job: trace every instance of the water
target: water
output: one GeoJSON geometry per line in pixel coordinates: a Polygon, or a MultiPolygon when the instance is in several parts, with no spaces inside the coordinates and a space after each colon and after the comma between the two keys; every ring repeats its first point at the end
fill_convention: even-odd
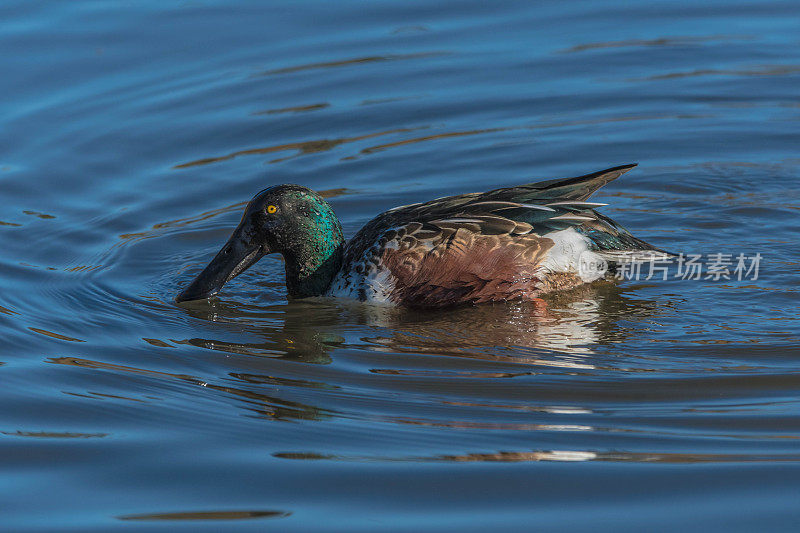
{"type": "Polygon", "coordinates": [[[4,531],[275,531],[795,530],[800,514],[800,325],[798,321],[800,198],[798,135],[800,112],[800,10],[795,2],[521,2],[397,3],[323,2],[32,2],[8,0],[0,6],[3,75],[0,79],[0,339],[0,506],[4,531]],[[286,302],[281,260],[271,256],[227,286],[217,302],[177,306],[171,299],[223,243],[251,195],[272,183],[299,183],[327,193],[349,236],[385,208],[442,196],[594,171],[630,161],[641,165],[597,194],[605,212],[657,247],[693,253],[763,254],[758,280],[603,282],[548,299],[546,308],[515,304],[412,313],[345,302],[286,302]]]}

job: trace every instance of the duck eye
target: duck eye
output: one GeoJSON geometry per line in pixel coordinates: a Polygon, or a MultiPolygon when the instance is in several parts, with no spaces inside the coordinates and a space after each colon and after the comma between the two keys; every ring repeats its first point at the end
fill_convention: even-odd
{"type": "Polygon", "coordinates": [[[266,209],[267,213],[272,214],[276,213],[277,211],[277,207],[274,205],[268,205],[266,209]]]}

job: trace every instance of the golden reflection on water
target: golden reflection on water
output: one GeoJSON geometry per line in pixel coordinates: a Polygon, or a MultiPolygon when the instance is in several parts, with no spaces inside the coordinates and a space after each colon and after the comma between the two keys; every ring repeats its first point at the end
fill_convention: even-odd
{"type": "Polygon", "coordinates": [[[448,52],[439,51],[437,52],[428,52],[405,54],[377,55],[353,58],[349,59],[325,62],[319,62],[293,66],[269,70],[259,73],[260,76],[264,76],[291,73],[309,70],[348,66],[355,65],[391,61],[415,59],[447,55],[448,52]]]}
{"type": "Polygon", "coordinates": [[[642,78],[634,78],[627,81],[651,81],[704,76],[716,75],[729,76],[785,76],[800,73],[800,65],[793,65],[768,65],[739,69],[700,69],[647,76],[642,78]]]}
{"type": "MultiPolygon", "coordinates": [[[[499,127],[447,132],[376,145],[360,149],[359,154],[366,155],[392,148],[430,141],[495,133],[507,131],[557,128],[620,122],[657,120],[709,118],[709,114],[666,114],[664,115],[635,115],[610,117],[595,119],[577,120],[506,127],[499,127]]],[[[282,162],[297,156],[327,151],[344,144],[397,133],[406,133],[430,127],[430,126],[400,128],[352,137],[304,141],[252,149],[239,150],[220,156],[207,157],[175,165],[172,169],[182,169],[225,161],[241,156],[266,154],[285,151],[295,151],[295,155],[271,160],[270,163],[282,162]]],[[[352,155],[341,158],[346,161],[356,159],[358,155],[352,155]]],[[[297,108],[285,108],[286,111],[303,110],[302,106],[297,108]]],[[[275,110],[280,113],[285,110],[275,110]]]]}
{"type": "Polygon", "coordinates": [[[559,51],[559,53],[573,53],[593,50],[613,48],[640,47],[685,46],[718,41],[747,40],[752,39],[752,37],[746,36],[713,35],[711,36],[686,36],[666,37],[651,39],[635,39],[590,43],[578,45],[565,49],[559,51]]]}
{"type": "Polygon", "coordinates": [[[0,433],[7,436],[18,437],[45,438],[52,438],[56,439],[73,438],[81,439],[92,438],[100,438],[108,436],[108,433],[91,433],[69,432],[57,432],[35,431],[23,431],[19,430],[14,432],[2,431],[0,433]]]}
{"type": "Polygon", "coordinates": [[[192,225],[205,220],[243,208],[248,202],[243,201],[223,207],[203,212],[197,215],[158,223],[152,225],[151,229],[146,231],[129,233],[119,235],[120,239],[131,242],[156,236],[160,234],[162,230],[192,225]]]}
{"type": "Polygon", "coordinates": [[[427,136],[374,146],[360,150],[362,154],[368,154],[390,148],[427,141],[448,138],[468,136],[503,131],[508,128],[490,128],[486,129],[481,129],[465,131],[450,132],[427,136]]]}
{"type": "Polygon", "coordinates": [[[254,115],[268,115],[290,113],[296,113],[312,111],[323,109],[329,107],[330,103],[320,103],[316,104],[313,104],[301,106],[297,106],[259,111],[252,113],[254,115]]]}
{"type": "Polygon", "coordinates": [[[280,518],[290,516],[291,512],[281,511],[266,510],[262,511],[195,511],[163,513],[154,513],[138,514],[118,516],[118,520],[139,520],[143,521],[152,520],[170,521],[193,520],[197,521],[210,520],[234,520],[264,518],[280,518]]]}
{"type": "MultiPolygon", "coordinates": [[[[500,127],[448,132],[409,139],[401,141],[363,148],[360,153],[366,155],[392,148],[429,141],[452,138],[480,135],[510,131],[558,128],[621,122],[656,120],[705,118],[710,115],[690,114],[680,115],[639,115],[621,116],[592,119],[565,121],[518,126],[500,127]]],[[[341,158],[344,160],[350,160],[357,159],[355,155],[341,158]]]]}
{"type": "Polygon", "coordinates": [[[31,210],[23,210],[24,214],[37,217],[41,219],[52,219],[56,218],[56,217],[52,215],[31,210]]]}
{"type": "Polygon", "coordinates": [[[358,104],[362,106],[377,105],[402,101],[419,99],[429,95],[410,95],[408,96],[387,97],[383,98],[371,98],[363,100],[358,104]]]}
{"type": "Polygon", "coordinates": [[[65,268],[64,271],[69,272],[89,272],[101,269],[105,265],[99,264],[101,265],[79,265],[72,267],[65,268]]]}
{"type": "Polygon", "coordinates": [[[141,338],[147,343],[157,347],[166,348],[175,348],[175,347],[168,343],[160,340],[159,339],[141,338]]]}
{"type": "MultiPolygon", "coordinates": [[[[222,156],[204,158],[173,166],[174,169],[181,169],[229,160],[244,155],[266,154],[270,153],[293,150],[297,151],[297,155],[316,153],[326,151],[340,145],[385,135],[412,131],[417,128],[397,128],[395,129],[352,137],[346,137],[335,139],[324,139],[308,141],[289,143],[261,148],[249,149],[236,151],[222,156]]],[[[276,161],[283,161],[287,158],[285,158],[276,161]]]]}
{"type": "Polygon", "coordinates": [[[29,326],[29,330],[39,334],[60,340],[63,340],[73,342],[87,342],[84,340],[70,337],[61,334],[38,328],[30,327],[29,326]]]}
{"type": "Polygon", "coordinates": [[[147,400],[152,400],[156,398],[149,397],[148,399],[134,398],[126,396],[89,391],[85,393],[62,391],[65,394],[71,396],[89,399],[100,399],[121,400],[142,403],[151,403],[147,400]]]}

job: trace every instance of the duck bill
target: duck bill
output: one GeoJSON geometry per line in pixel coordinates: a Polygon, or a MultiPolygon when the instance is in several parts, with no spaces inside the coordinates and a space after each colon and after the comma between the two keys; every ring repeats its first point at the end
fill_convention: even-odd
{"type": "Polygon", "coordinates": [[[240,274],[254,264],[269,251],[266,245],[254,242],[253,236],[246,224],[242,224],[234,232],[230,238],[214,258],[196,278],[175,298],[177,302],[205,299],[217,294],[226,283],[240,274]]]}

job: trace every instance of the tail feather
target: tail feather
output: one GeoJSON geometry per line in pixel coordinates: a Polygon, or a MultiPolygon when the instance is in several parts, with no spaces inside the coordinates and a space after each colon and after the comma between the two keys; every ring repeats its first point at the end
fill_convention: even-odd
{"type": "Polygon", "coordinates": [[[638,165],[634,163],[619,166],[577,177],[557,179],[534,183],[519,187],[519,194],[515,199],[519,201],[534,199],[561,199],[568,200],[585,201],[601,187],[638,165]]]}
{"type": "Polygon", "coordinates": [[[594,223],[586,224],[578,230],[590,239],[594,250],[610,262],[651,259],[675,257],[673,253],[660,249],[633,235],[626,228],[604,215],[593,211],[596,218],[594,223]]]}

